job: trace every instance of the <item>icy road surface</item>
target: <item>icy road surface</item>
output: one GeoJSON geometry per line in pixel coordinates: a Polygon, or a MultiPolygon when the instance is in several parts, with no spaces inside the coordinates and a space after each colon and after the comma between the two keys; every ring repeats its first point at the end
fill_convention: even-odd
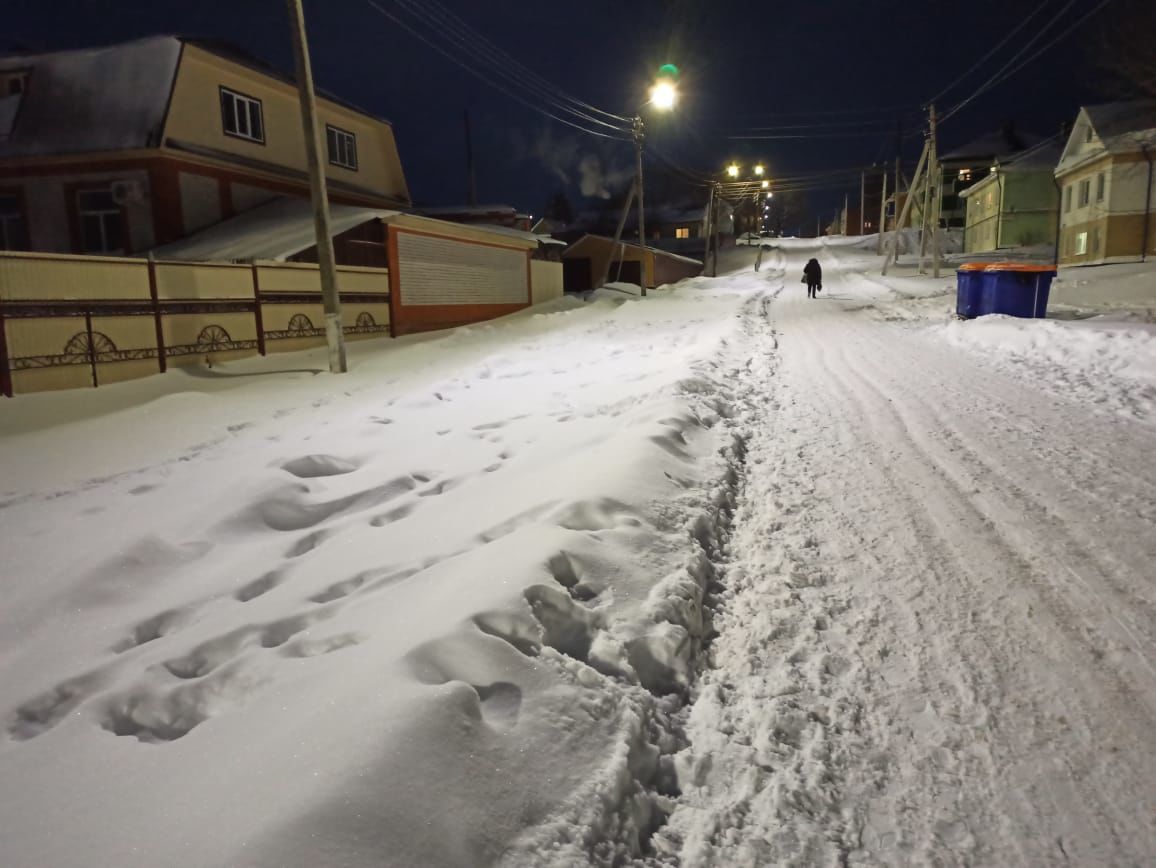
{"type": "Polygon", "coordinates": [[[352,346],[353,372],[339,379],[318,372],[320,353],[273,357],[84,392],[31,396],[0,404],[0,864],[17,868],[92,866],[646,866],[1148,864],[1156,855],[1156,414],[1156,336],[1140,323],[948,322],[950,280],[879,279],[855,245],[784,243],[753,273],[749,251],[735,253],[732,275],[686,282],[643,299],[578,301],[456,332],[352,346]],[[811,254],[826,268],[823,296],[808,301],[798,275],[811,254]]]}

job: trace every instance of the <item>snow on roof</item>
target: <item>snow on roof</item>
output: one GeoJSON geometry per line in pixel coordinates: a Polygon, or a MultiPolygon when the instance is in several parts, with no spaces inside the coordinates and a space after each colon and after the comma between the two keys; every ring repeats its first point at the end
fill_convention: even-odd
{"type": "Polygon", "coordinates": [[[0,137],[0,158],[9,157],[141,148],[158,144],[181,48],[180,40],[171,36],[156,36],[107,47],[32,55],[14,55],[0,58],[0,71],[30,69],[29,86],[19,97],[19,113],[8,137],[0,137]]]}
{"type": "Polygon", "coordinates": [[[516,216],[517,212],[513,206],[496,204],[488,205],[466,205],[430,207],[417,209],[415,213],[427,216],[462,215],[481,216],[501,213],[505,215],[516,216]]]}
{"type": "Polygon", "coordinates": [[[528,241],[535,241],[541,244],[565,246],[567,242],[556,239],[547,234],[521,230],[511,227],[500,226],[485,224],[471,224],[474,228],[478,228],[495,233],[528,241]]]}
{"type": "MultiPolygon", "coordinates": [[[[666,251],[648,244],[646,250],[658,256],[662,256],[671,259],[702,266],[702,261],[666,251]]],[[[615,244],[614,239],[605,236],[590,234],[586,234],[569,246],[567,252],[591,240],[611,245],[615,244]]],[[[640,245],[634,242],[622,240],[618,244],[635,249],[640,249],[640,245]]]]}
{"type": "MultiPolygon", "coordinates": [[[[151,253],[158,259],[197,261],[240,261],[267,260],[282,261],[316,245],[312,206],[310,200],[285,197],[246,212],[194,234],[185,239],[156,248],[151,253]]],[[[332,234],[336,235],[376,218],[396,216],[399,212],[330,204],[332,234]]]]}
{"type": "Polygon", "coordinates": [[[1096,133],[1109,151],[1122,152],[1139,150],[1142,145],[1156,143],[1156,100],[1133,100],[1087,106],[1082,107],[1096,133]]]}
{"type": "MultiPolygon", "coordinates": [[[[107,46],[34,54],[0,56],[0,71],[29,70],[29,85],[24,93],[6,99],[0,109],[0,158],[158,147],[183,44],[187,43],[292,85],[294,78],[224,40],[158,35],[107,46]]],[[[388,122],[336,96],[318,90],[320,97],[387,124],[388,122]]]]}
{"type": "Polygon", "coordinates": [[[1065,146],[1065,138],[1057,134],[1019,153],[1000,165],[1001,170],[1012,171],[1027,171],[1042,170],[1053,171],[1059,162],[1065,146]]]}
{"type": "Polygon", "coordinates": [[[1007,126],[978,138],[960,147],[939,156],[940,161],[984,160],[999,157],[1006,157],[1024,150],[1042,141],[1042,136],[1018,132],[1007,126]]]}

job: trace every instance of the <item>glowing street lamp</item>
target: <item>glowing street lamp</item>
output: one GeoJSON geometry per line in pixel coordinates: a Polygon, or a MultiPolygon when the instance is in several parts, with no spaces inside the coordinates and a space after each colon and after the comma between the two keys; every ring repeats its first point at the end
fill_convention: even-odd
{"type": "Polygon", "coordinates": [[[769,189],[770,184],[770,180],[764,180],[761,182],[761,186],[763,190],[769,189]]]}
{"type": "Polygon", "coordinates": [[[727,167],[727,173],[729,177],[734,178],[738,178],[740,170],[740,168],[737,164],[733,163],[727,167]]]}
{"type": "Polygon", "coordinates": [[[678,93],[673,81],[663,79],[654,84],[650,90],[650,103],[655,107],[662,110],[668,110],[672,109],[677,101],[678,93]]]}
{"type": "Polygon", "coordinates": [[[759,164],[754,167],[754,174],[760,177],[765,174],[765,167],[761,164],[759,164]]]}

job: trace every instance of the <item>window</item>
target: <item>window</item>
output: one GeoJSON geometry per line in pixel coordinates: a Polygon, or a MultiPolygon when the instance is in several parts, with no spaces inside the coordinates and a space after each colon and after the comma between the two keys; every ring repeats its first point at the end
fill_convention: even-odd
{"type": "Polygon", "coordinates": [[[1090,179],[1085,179],[1079,183],[1078,200],[1078,207],[1084,207],[1088,205],[1090,200],[1090,179]]]}
{"type": "Polygon", "coordinates": [[[328,159],[330,164],[339,166],[356,171],[358,164],[355,134],[330,125],[326,125],[328,152],[328,159]]]}
{"type": "Polygon", "coordinates": [[[1106,179],[1105,174],[1102,172],[1097,175],[1096,198],[1096,202],[1101,202],[1104,200],[1106,183],[1106,179]]]}
{"type": "Polygon", "coordinates": [[[679,239],[686,239],[690,237],[690,231],[689,227],[677,227],[675,233],[675,237],[679,239]]]}
{"type": "Polygon", "coordinates": [[[1067,213],[1071,211],[1072,199],[1072,188],[1070,184],[1064,187],[1064,212],[1067,213]]]}
{"type": "Polygon", "coordinates": [[[221,87],[220,94],[223,130],[228,135],[263,144],[265,141],[262,108],[262,103],[258,100],[221,87]]]}
{"type": "Polygon", "coordinates": [[[1088,234],[1086,231],[1078,233],[1075,237],[1075,255],[1085,255],[1087,252],[1087,246],[1088,234]]]}
{"type": "Polygon", "coordinates": [[[959,170],[958,175],[958,180],[962,182],[968,182],[971,178],[971,169],[965,168],[959,170]]]}
{"type": "Polygon", "coordinates": [[[0,193],[0,250],[22,250],[28,247],[24,218],[19,195],[15,193],[0,193]]]}
{"type": "Polygon", "coordinates": [[[120,206],[116,203],[109,189],[81,190],[76,194],[82,252],[99,254],[120,253],[124,251],[124,219],[120,206]]]}
{"type": "Polygon", "coordinates": [[[14,71],[0,72],[0,97],[7,96],[14,96],[24,93],[27,88],[28,70],[18,70],[14,71]]]}

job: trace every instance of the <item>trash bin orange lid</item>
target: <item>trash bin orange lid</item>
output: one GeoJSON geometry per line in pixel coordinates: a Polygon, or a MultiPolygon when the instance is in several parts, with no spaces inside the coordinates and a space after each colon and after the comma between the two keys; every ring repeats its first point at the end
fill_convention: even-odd
{"type": "Polygon", "coordinates": [[[979,271],[984,270],[989,267],[995,265],[995,263],[985,262],[971,262],[960,265],[957,270],[960,271],[979,271]]]}
{"type": "Polygon", "coordinates": [[[991,263],[983,270],[990,271],[1005,271],[1027,273],[1054,273],[1056,269],[1050,265],[1029,264],[1023,263],[991,263]]]}

